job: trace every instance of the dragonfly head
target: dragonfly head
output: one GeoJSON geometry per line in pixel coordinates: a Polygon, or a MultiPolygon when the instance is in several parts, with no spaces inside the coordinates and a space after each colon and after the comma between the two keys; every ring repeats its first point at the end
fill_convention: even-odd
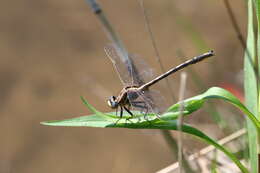
{"type": "Polygon", "coordinates": [[[113,109],[118,107],[118,102],[116,101],[116,97],[115,96],[111,96],[107,101],[108,106],[112,108],[113,109]]]}

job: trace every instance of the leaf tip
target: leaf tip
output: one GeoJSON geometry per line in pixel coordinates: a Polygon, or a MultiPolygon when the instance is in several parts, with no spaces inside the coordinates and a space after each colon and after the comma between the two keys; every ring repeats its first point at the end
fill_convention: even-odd
{"type": "Polygon", "coordinates": [[[42,125],[50,125],[48,121],[44,121],[39,123],[42,125]]]}

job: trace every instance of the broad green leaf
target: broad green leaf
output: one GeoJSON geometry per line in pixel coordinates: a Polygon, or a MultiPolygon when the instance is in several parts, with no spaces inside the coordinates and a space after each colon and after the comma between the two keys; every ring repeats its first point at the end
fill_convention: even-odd
{"type": "MultiPolygon", "coordinates": [[[[177,103],[172,106],[162,115],[160,115],[160,118],[152,114],[144,116],[138,112],[133,112],[134,116],[133,118],[127,114],[123,114],[123,118],[119,119],[115,112],[107,113],[103,113],[98,111],[82,98],[83,102],[94,114],[92,115],[69,119],[65,120],[41,122],[45,125],[56,126],[85,126],[89,127],[114,128],[121,128],[144,129],[157,129],[176,130],[178,129],[177,125],[178,120],[177,119],[181,112],[179,112],[181,104],[177,103]]],[[[247,115],[258,128],[260,127],[258,119],[254,119],[254,115],[234,96],[229,92],[221,88],[213,87],[204,93],[200,95],[187,99],[183,101],[184,107],[182,114],[186,116],[197,110],[201,108],[206,100],[214,98],[222,99],[231,103],[236,106],[247,115]]],[[[240,168],[242,172],[249,172],[239,161],[234,155],[222,146],[202,132],[198,129],[194,128],[187,124],[182,124],[182,131],[189,134],[193,135],[208,143],[214,146],[218,149],[222,151],[240,168]]]]}
{"type": "MultiPolygon", "coordinates": [[[[124,118],[123,119],[118,121],[118,118],[116,118],[114,113],[110,113],[106,115],[104,113],[102,116],[94,114],[94,115],[85,116],[59,121],[53,121],[43,122],[41,123],[45,125],[58,126],[77,126],[100,127],[104,127],[121,128],[144,129],[158,129],[173,130],[177,130],[178,128],[178,123],[176,119],[174,120],[169,120],[167,121],[161,120],[157,118],[150,119],[149,121],[145,120],[143,117],[135,118],[128,120],[124,118]],[[103,116],[107,116],[106,118],[103,116]]],[[[233,154],[226,149],[215,141],[199,130],[190,126],[191,125],[183,124],[181,129],[184,132],[195,136],[209,144],[210,144],[214,146],[218,149],[225,153],[233,162],[237,164],[237,165],[243,173],[249,173],[248,171],[233,154]]],[[[88,107],[92,105],[89,104],[85,101],[88,107]]]]}
{"type": "MultiPolygon", "coordinates": [[[[260,127],[260,123],[252,113],[241,103],[239,99],[229,92],[228,91],[218,87],[212,87],[204,93],[200,95],[187,99],[183,101],[184,105],[184,115],[186,115],[191,113],[201,108],[202,107],[204,102],[208,99],[213,99],[211,98],[217,99],[221,99],[226,101],[232,104],[237,107],[243,112],[244,112],[254,125],[256,127],[259,129],[260,127]]],[[[178,103],[169,108],[168,111],[170,112],[172,111],[176,113],[180,108],[180,104],[178,103]]]]}

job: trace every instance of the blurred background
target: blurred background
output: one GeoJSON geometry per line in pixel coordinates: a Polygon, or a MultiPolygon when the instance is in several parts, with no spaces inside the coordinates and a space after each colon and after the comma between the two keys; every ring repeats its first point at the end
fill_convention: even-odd
{"type": "MultiPolygon", "coordinates": [[[[91,104],[101,111],[107,112],[111,111],[106,104],[106,99],[111,95],[117,95],[122,87],[119,79],[103,49],[110,42],[107,38],[101,25],[85,1],[51,0],[22,0],[20,1],[2,1],[0,8],[0,52],[1,56],[0,71],[0,112],[2,146],[0,150],[0,173],[56,173],[87,172],[128,173],[133,172],[148,173],[157,171],[176,161],[176,156],[166,142],[160,132],[146,130],[116,129],[57,127],[52,127],[40,125],[41,121],[65,119],[91,114],[81,101],[79,96],[84,96],[91,104]]],[[[220,86],[229,89],[243,100],[243,50],[233,29],[226,10],[223,1],[181,1],[165,0],[161,1],[152,0],[144,2],[163,64],[167,70],[183,61],[180,57],[190,58],[212,49],[216,52],[216,56],[208,60],[187,69],[188,78],[185,98],[200,94],[212,86],[220,86]]],[[[154,70],[157,75],[161,73],[145,24],[143,14],[138,1],[128,0],[123,1],[117,0],[99,0],[107,16],[126,46],[128,51],[140,55],[154,70]]],[[[216,123],[206,108],[192,114],[185,121],[202,130],[211,137],[219,139],[241,128],[243,121],[242,115],[233,108],[222,102],[212,102],[215,108],[221,116],[226,124],[222,126],[216,123]]],[[[230,0],[244,38],[246,34],[246,5],[244,1],[230,0]]],[[[185,136],[184,146],[186,153],[193,153],[207,145],[190,136],[185,136]]],[[[180,78],[180,72],[169,77],[176,98],[178,98],[180,78]]],[[[169,105],[174,104],[165,87],[161,92],[166,98],[169,105]]],[[[172,136],[176,136],[177,132],[172,132],[172,136]]]]}

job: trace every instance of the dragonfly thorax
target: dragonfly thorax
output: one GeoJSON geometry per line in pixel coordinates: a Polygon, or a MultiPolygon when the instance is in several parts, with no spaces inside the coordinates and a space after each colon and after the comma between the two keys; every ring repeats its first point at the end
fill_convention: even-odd
{"type": "Polygon", "coordinates": [[[113,109],[115,109],[119,107],[119,106],[121,107],[129,104],[129,100],[128,99],[130,98],[132,100],[136,99],[138,96],[136,93],[136,92],[138,89],[138,87],[136,86],[126,86],[128,87],[124,87],[116,98],[116,96],[111,96],[107,101],[108,106],[112,108],[113,109]]]}

